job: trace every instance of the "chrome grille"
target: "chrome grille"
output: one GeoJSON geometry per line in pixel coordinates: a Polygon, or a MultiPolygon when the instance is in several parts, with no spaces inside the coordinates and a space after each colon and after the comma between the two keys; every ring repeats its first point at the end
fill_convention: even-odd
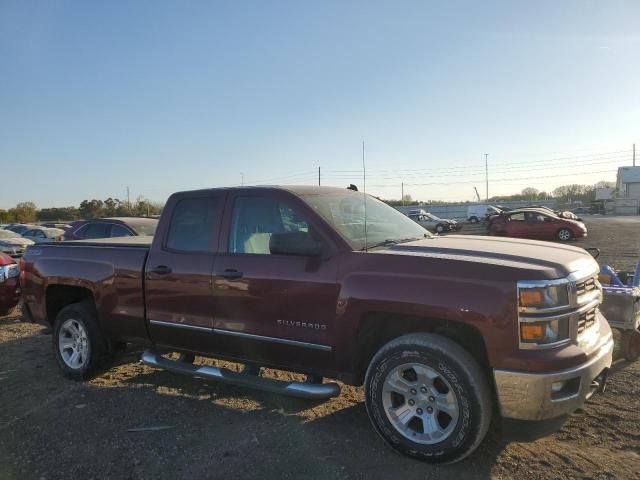
{"type": "Polygon", "coordinates": [[[576,283],[576,293],[578,297],[585,294],[598,288],[595,277],[592,277],[576,283]]]}
{"type": "Polygon", "coordinates": [[[587,329],[594,325],[596,321],[596,314],[597,308],[594,308],[582,313],[578,318],[578,325],[577,332],[579,336],[582,333],[587,329]]]}

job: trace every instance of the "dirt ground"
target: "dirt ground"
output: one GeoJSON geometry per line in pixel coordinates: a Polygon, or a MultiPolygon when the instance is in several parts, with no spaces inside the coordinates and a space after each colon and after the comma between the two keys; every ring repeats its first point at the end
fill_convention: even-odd
{"type": "MultiPolygon", "coordinates": [[[[617,361],[606,394],[593,397],[583,410],[575,413],[560,432],[532,444],[502,444],[493,432],[470,458],[452,466],[432,466],[395,454],[375,435],[366,416],[361,389],[344,386],[340,397],[321,403],[290,399],[254,391],[187,378],[142,366],[138,361],[140,352],[131,349],[114,367],[86,384],[63,379],[52,356],[51,339],[40,326],[22,323],[16,316],[0,318],[0,479],[64,479],[214,478],[423,479],[430,478],[565,479],[569,478],[640,479],[640,361],[633,364],[617,361]]],[[[602,260],[619,268],[632,269],[640,255],[640,218],[586,218],[590,237],[574,244],[602,248],[602,260]]]]}

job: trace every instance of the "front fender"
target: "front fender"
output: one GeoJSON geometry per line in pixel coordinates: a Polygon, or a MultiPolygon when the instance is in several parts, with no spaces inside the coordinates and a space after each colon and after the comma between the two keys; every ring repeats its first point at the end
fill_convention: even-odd
{"type": "Polygon", "coordinates": [[[382,272],[366,272],[348,275],[342,282],[338,304],[337,314],[339,330],[337,350],[339,369],[349,370],[355,351],[355,344],[362,321],[371,313],[382,313],[391,318],[396,317],[401,321],[403,317],[424,318],[425,331],[429,331],[429,319],[466,324],[476,328],[482,335],[490,355],[500,355],[499,350],[514,345],[515,325],[515,296],[512,282],[480,282],[476,279],[455,278],[437,274],[425,275],[382,272]]]}

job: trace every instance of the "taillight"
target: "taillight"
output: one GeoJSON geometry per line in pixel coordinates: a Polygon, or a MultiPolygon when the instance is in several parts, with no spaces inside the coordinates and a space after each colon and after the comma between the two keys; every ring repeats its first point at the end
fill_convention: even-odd
{"type": "Polygon", "coordinates": [[[25,285],[26,273],[26,262],[22,259],[24,258],[20,258],[19,263],[20,270],[19,279],[19,284],[21,287],[25,285]]]}

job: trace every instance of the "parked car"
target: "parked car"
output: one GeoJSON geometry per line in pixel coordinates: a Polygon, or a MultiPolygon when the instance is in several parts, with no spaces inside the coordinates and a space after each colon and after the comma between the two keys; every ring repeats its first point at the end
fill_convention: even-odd
{"type": "Polygon", "coordinates": [[[117,218],[112,218],[94,219],[74,222],[70,228],[66,230],[62,240],[94,239],[115,237],[138,236],[153,236],[158,224],[158,219],[142,217],[121,217],[117,218]]]}
{"type": "Polygon", "coordinates": [[[19,267],[13,258],[3,253],[0,253],[0,316],[4,316],[10,313],[19,301],[20,290],[19,287],[19,267]]]}
{"type": "Polygon", "coordinates": [[[471,223],[476,223],[488,220],[490,216],[500,214],[501,210],[494,206],[485,204],[476,204],[467,206],[467,220],[471,223]]]}
{"type": "Polygon", "coordinates": [[[75,380],[90,379],[125,341],[144,346],[143,363],[170,371],[307,399],[325,399],[340,394],[339,383],[322,381],[325,376],[353,385],[363,385],[367,411],[375,429],[395,450],[431,462],[454,462],[466,457],[482,442],[495,414],[500,416],[503,434],[512,439],[531,440],[560,428],[567,416],[606,383],[607,369],[611,366],[613,342],[610,328],[598,309],[601,297],[597,263],[584,249],[528,241],[476,236],[434,236],[395,209],[368,195],[351,190],[326,187],[249,187],[183,192],[170,196],[154,236],[54,243],[27,250],[21,264],[26,317],[52,327],[54,356],[64,375],[75,380]],[[247,365],[242,373],[195,362],[195,355],[232,359],[247,365]],[[260,375],[262,366],[307,374],[307,381],[285,381],[260,375]],[[161,355],[169,350],[183,354],[176,360],[161,355]]]}
{"type": "Polygon", "coordinates": [[[32,245],[34,242],[12,231],[0,229],[0,252],[8,255],[14,258],[21,257],[28,245],[32,245]]]}
{"type": "Polygon", "coordinates": [[[63,229],[50,228],[36,227],[28,230],[22,234],[23,238],[31,240],[35,243],[39,243],[56,241],[61,239],[65,232],[63,229]]]}
{"type": "Polygon", "coordinates": [[[537,209],[552,213],[561,218],[564,218],[574,220],[583,221],[576,214],[571,211],[555,210],[545,206],[537,205],[530,205],[532,206],[523,207],[519,209],[537,209]]]}
{"type": "Polygon", "coordinates": [[[39,227],[37,225],[27,224],[12,224],[8,226],[4,229],[12,231],[21,235],[28,230],[39,227]]]}
{"type": "Polygon", "coordinates": [[[442,219],[422,209],[418,209],[416,210],[410,210],[408,214],[409,218],[410,218],[428,230],[432,232],[442,233],[452,231],[458,231],[463,227],[457,221],[449,219],[442,219]]]}
{"type": "Polygon", "coordinates": [[[488,227],[488,233],[492,235],[534,239],[567,241],[587,236],[587,227],[581,222],[559,217],[551,212],[540,209],[520,209],[501,214],[491,218],[488,227]]]}
{"type": "Polygon", "coordinates": [[[577,207],[570,211],[573,211],[571,212],[578,216],[588,214],[592,213],[591,212],[591,210],[587,207],[577,207]]]}
{"type": "Polygon", "coordinates": [[[48,228],[57,228],[65,230],[71,227],[71,224],[67,223],[55,222],[47,222],[40,224],[40,226],[48,228]]]}

